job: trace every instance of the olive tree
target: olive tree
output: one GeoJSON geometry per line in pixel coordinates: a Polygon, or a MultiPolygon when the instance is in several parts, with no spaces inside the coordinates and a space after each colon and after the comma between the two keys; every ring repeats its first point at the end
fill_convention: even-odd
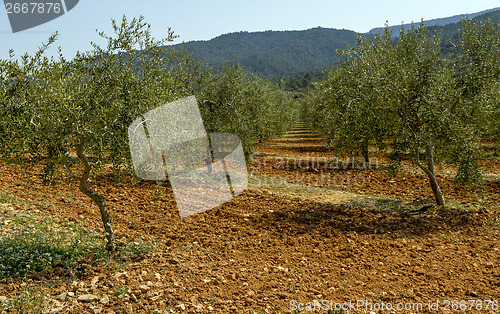
{"type": "MultiPolygon", "coordinates": [[[[78,54],[73,60],[41,58],[37,55],[29,60],[37,61],[36,72],[31,70],[30,79],[27,84],[30,97],[25,103],[29,110],[29,129],[32,136],[27,141],[38,144],[39,151],[45,151],[48,163],[71,158],[72,147],[76,147],[76,154],[84,168],[80,184],[80,190],[98,205],[106,234],[108,250],[114,250],[114,237],[110,219],[104,198],[88,188],[87,183],[91,170],[91,164],[87,155],[91,156],[94,165],[99,166],[111,165],[116,172],[124,165],[130,168],[130,160],[127,136],[127,128],[136,117],[162,103],[168,102],[182,95],[175,86],[179,83],[167,71],[169,59],[164,56],[164,44],[174,38],[173,32],[169,29],[166,38],[158,41],[151,37],[150,25],[143,23],[143,17],[129,21],[124,17],[120,24],[112,22],[114,36],[109,36],[101,32],[100,36],[107,40],[107,47],[101,47],[93,43],[93,51],[78,54]],[[42,134],[46,134],[46,141],[40,140],[42,134]]],[[[19,67],[26,72],[30,63],[26,62],[19,67]]],[[[22,101],[17,97],[17,102],[22,101]]]]}
{"type": "Polygon", "coordinates": [[[457,101],[464,106],[469,106],[469,111],[466,117],[468,120],[472,120],[481,128],[481,135],[500,142],[500,29],[500,25],[494,25],[490,20],[483,22],[477,22],[465,18],[462,22],[458,42],[454,43],[457,50],[458,57],[454,64],[454,75],[456,88],[459,92],[457,96],[457,101]]]}
{"type": "Polygon", "coordinates": [[[232,133],[238,135],[241,139],[244,151],[248,157],[252,154],[252,146],[259,142],[284,132],[296,119],[294,102],[291,96],[272,84],[255,75],[245,73],[239,64],[227,65],[219,72],[210,69],[203,79],[197,97],[200,104],[200,108],[208,132],[232,133]]]}
{"type": "Polygon", "coordinates": [[[382,94],[377,91],[378,83],[363,62],[369,62],[372,68],[378,68],[375,62],[380,61],[373,57],[376,53],[371,46],[360,38],[357,42],[361,45],[365,44],[363,49],[359,48],[356,52],[364,57],[353,57],[348,52],[338,51],[343,55],[349,57],[346,61],[340,62],[338,66],[329,69],[327,78],[318,84],[314,90],[306,96],[302,114],[304,119],[314,128],[314,124],[318,125],[320,130],[328,137],[333,148],[341,152],[356,153],[364,158],[365,163],[369,163],[369,155],[368,148],[370,144],[377,144],[381,149],[385,143],[388,123],[383,119],[387,117],[379,113],[382,94]]]}
{"type": "Polygon", "coordinates": [[[467,53],[463,52],[461,60],[447,60],[440,56],[440,35],[430,33],[425,25],[412,26],[408,29],[402,29],[396,41],[386,26],[384,33],[371,37],[358,36],[357,45],[342,53],[348,60],[331,71],[328,79],[320,84],[309,99],[318,103],[309,103],[304,112],[311,113],[317,108],[316,123],[328,128],[328,132],[339,145],[351,149],[359,142],[363,148],[370,141],[380,147],[389,146],[394,161],[397,165],[407,156],[427,175],[437,204],[444,205],[445,201],[437,180],[435,163],[440,162],[455,163],[458,167],[457,177],[461,182],[471,183],[478,182],[481,176],[477,165],[478,135],[484,123],[479,121],[498,111],[493,107],[498,105],[498,50],[492,49],[498,45],[498,32],[488,25],[476,27],[465,23],[460,39],[462,50],[470,49],[467,53]],[[319,122],[321,117],[326,118],[324,122],[319,122]]]}
{"type": "Polygon", "coordinates": [[[92,43],[93,50],[79,54],[73,60],[66,60],[60,53],[59,58],[48,58],[44,56],[44,50],[56,41],[57,33],[32,56],[26,54],[19,60],[0,60],[0,142],[2,159],[33,164],[42,160],[46,165],[45,169],[49,178],[62,164],[70,165],[77,158],[83,166],[83,174],[80,181],[80,190],[98,205],[106,234],[107,248],[113,250],[114,236],[104,197],[91,190],[87,184],[92,169],[111,168],[116,175],[125,170],[131,173],[132,167],[127,132],[129,125],[139,116],[160,105],[188,95],[197,94],[208,131],[235,133],[241,137],[247,154],[254,143],[282,131],[293,119],[293,103],[288,96],[269,83],[255,76],[244,73],[237,65],[217,73],[197,60],[184,49],[170,49],[164,45],[176,36],[168,29],[166,38],[159,40],[152,39],[150,25],[143,22],[143,18],[128,20],[124,17],[120,24],[112,20],[113,34],[98,33],[107,43],[103,46],[92,43]]]}

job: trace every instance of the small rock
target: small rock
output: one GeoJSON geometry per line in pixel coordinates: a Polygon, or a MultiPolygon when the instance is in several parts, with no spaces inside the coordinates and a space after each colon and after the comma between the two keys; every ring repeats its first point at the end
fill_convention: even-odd
{"type": "Polygon", "coordinates": [[[62,302],[65,302],[67,298],[68,294],[69,293],[64,292],[62,293],[57,296],[56,297],[55,299],[62,302]]]}
{"type": "Polygon", "coordinates": [[[74,297],[75,293],[74,295],[74,292],[71,292],[71,291],[67,293],[68,296],[73,297],[74,297]]]}
{"type": "Polygon", "coordinates": [[[199,312],[203,312],[204,308],[205,307],[201,304],[197,304],[199,305],[195,305],[196,311],[199,312]]]}
{"type": "Polygon", "coordinates": [[[100,299],[100,303],[102,304],[106,304],[110,302],[108,301],[110,301],[108,296],[107,295],[105,296],[104,297],[100,299]]]}
{"type": "Polygon", "coordinates": [[[321,294],[322,293],[318,290],[314,288],[310,288],[309,291],[317,295],[321,294]]]}
{"type": "Polygon", "coordinates": [[[161,275],[159,273],[155,273],[155,275],[154,275],[157,280],[161,280],[161,275]]]}
{"type": "Polygon", "coordinates": [[[214,309],[212,306],[208,306],[207,308],[209,311],[213,311],[214,309]]]}
{"type": "Polygon", "coordinates": [[[186,310],[186,306],[182,303],[178,305],[177,306],[177,307],[184,311],[186,310]]]}
{"type": "Polygon", "coordinates": [[[91,281],[91,285],[94,286],[96,285],[99,280],[99,276],[95,276],[91,281]]]}
{"type": "Polygon", "coordinates": [[[138,288],[140,291],[145,292],[149,291],[150,289],[151,288],[147,285],[139,285],[138,288]]]}
{"type": "Polygon", "coordinates": [[[62,306],[58,307],[53,307],[50,311],[50,313],[59,313],[63,311],[64,307],[65,306],[62,306]]]}
{"type": "Polygon", "coordinates": [[[150,301],[155,302],[160,299],[161,296],[159,295],[151,297],[150,296],[150,301]]]}
{"type": "Polygon", "coordinates": [[[198,296],[196,295],[192,295],[194,296],[191,296],[190,300],[193,304],[198,303],[198,296]]]}
{"type": "Polygon", "coordinates": [[[8,299],[6,296],[0,296],[0,302],[5,303],[8,299]]]}
{"type": "Polygon", "coordinates": [[[96,296],[91,294],[83,294],[85,295],[80,295],[77,299],[78,301],[85,302],[93,302],[98,300],[100,299],[96,296]]]}
{"type": "Polygon", "coordinates": [[[130,297],[134,302],[138,302],[136,301],[138,300],[135,294],[133,292],[130,296],[130,297]]]}
{"type": "Polygon", "coordinates": [[[113,276],[116,280],[121,281],[126,281],[129,277],[127,273],[128,272],[119,272],[117,273],[113,276]]]}

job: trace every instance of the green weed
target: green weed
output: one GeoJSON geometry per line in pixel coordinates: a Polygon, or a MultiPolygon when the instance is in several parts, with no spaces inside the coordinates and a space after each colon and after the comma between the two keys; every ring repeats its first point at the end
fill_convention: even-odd
{"type": "Polygon", "coordinates": [[[49,218],[40,218],[29,216],[16,216],[14,219],[14,225],[13,229],[5,233],[0,240],[0,279],[16,276],[22,276],[34,272],[38,272],[55,267],[62,267],[66,269],[72,268],[80,259],[91,255],[97,258],[104,256],[105,252],[105,247],[104,243],[96,233],[88,232],[81,227],[75,224],[60,225],[49,218]]]}
{"type": "Polygon", "coordinates": [[[46,313],[47,309],[44,295],[39,291],[36,287],[28,285],[24,285],[20,294],[17,295],[8,299],[4,304],[0,304],[0,311],[12,312],[17,313],[24,313],[39,314],[46,313]]]}

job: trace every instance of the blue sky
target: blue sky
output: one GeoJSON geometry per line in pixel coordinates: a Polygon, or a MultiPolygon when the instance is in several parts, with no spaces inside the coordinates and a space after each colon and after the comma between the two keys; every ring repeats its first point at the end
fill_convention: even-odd
{"type": "Polygon", "coordinates": [[[293,30],[302,30],[319,26],[327,28],[349,29],[359,32],[366,32],[375,27],[383,26],[387,19],[391,25],[415,21],[419,22],[421,18],[430,19],[480,11],[500,6],[500,0],[422,0],[418,1],[384,0],[379,1],[367,0],[344,0],[340,1],[314,0],[303,1],[291,0],[258,0],[248,1],[226,0],[196,1],[192,0],[142,0],[80,0],[79,4],[72,10],[63,16],[37,27],[21,32],[13,34],[4,8],[0,6],[0,58],[7,59],[9,49],[13,48],[17,56],[25,52],[31,53],[55,31],[59,31],[59,39],[54,47],[49,50],[48,55],[56,55],[56,46],[61,46],[65,57],[72,58],[77,51],[91,50],[90,41],[101,43],[95,29],[110,33],[112,18],[120,21],[124,14],[129,18],[144,16],[146,22],[152,25],[153,35],[158,39],[166,36],[166,29],[170,26],[179,37],[174,43],[195,40],[207,40],[222,34],[238,31],[293,30]]]}

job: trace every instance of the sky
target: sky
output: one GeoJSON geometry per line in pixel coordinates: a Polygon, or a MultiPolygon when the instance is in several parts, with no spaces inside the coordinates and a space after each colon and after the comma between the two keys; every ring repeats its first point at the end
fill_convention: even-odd
{"type": "Polygon", "coordinates": [[[39,26],[17,33],[12,33],[5,7],[0,7],[0,59],[6,59],[9,55],[9,49],[13,49],[17,58],[25,52],[33,54],[44,41],[55,31],[59,32],[58,41],[46,52],[50,56],[57,56],[57,46],[62,47],[63,55],[70,59],[79,51],[91,51],[91,41],[104,46],[104,41],[97,35],[96,29],[111,34],[111,18],[120,22],[124,14],[130,19],[143,15],[147,23],[151,24],[153,36],[158,39],[166,37],[168,26],[179,36],[173,43],[186,42],[196,40],[208,40],[223,34],[240,31],[293,30],[304,30],[316,27],[348,29],[364,33],[373,28],[383,26],[387,20],[390,25],[413,22],[418,22],[422,19],[430,19],[477,12],[491,8],[500,7],[500,0],[426,0],[414,1],[392,0],[307,0],[254,0],[250,1],[224,0],[197,1],[193,0],[80,0],[76,7],[62,16],[39,26]]]}

